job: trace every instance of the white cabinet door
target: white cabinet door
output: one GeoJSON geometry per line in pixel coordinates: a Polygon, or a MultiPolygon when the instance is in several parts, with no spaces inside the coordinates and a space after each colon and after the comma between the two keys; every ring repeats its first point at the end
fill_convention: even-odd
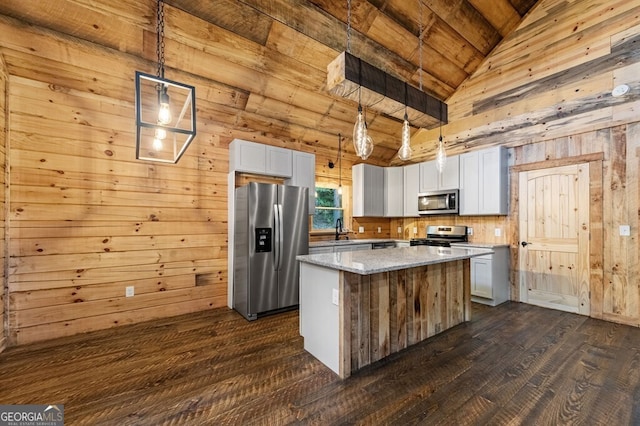
{"type": "Polygon", "coordinates": [[[384,198],[384,217],[402,217],[404,214],[404,172],[403,167],[386,167],[384,170],[384,183],[385,187],[384,198]]]}
{"type": "Polygon", "coordinates": [[[353,190],[352,199],[353,203],[352,208],[352,213],[353,217],[380,217],[384,216],[384,171],[382,167],[365,164],[359,164],[352,167],[352,176],[353,190]]]}
{"type": "Polygon", "coordinates": [[[292,158],[292,151],[287,149],[270,146],[266,146],[266,172],[268,175],[284,177],[291,177],[293,173],[292,158]]]}
{"type": "Polygon", "coordinates": [[[508,179],[507,150],[503,147],[496,147],[467,153],[461,155],[460,180],[460,215],[503,215],[508,214],[508,179]]]}
{"type": "Polygon", "coordinates": [[[508,188],[507,151],[504,147],[497,147],[479,151],[479,168],[480,170],[479,179],[481,187],[481,194],[479,210],[479,214],[508,214],[508,203],[507,192],[508,188]]]}
{"type": "Polygon", "coordinates": [[[471,152],[460,155],[460,168],[459,215],[471,215],[478,214],[479,210],[480,197],[479,186],[480,188],[478,152],[471,152]]]}
{"type": "Polygon", "coordinates": [[[490,299],[493,298],[492,285],[492,263],[491,256],[482,256],[482,257],[471,258],[471,267],[472,295],[490,299]]]}
{"type": "Polygon", "coordinates": [[[240,140],[233,140],[229,146],[230,160],[230,164],[229,169],[241,172],[257,173],[264,174],[266,170],[266,145],[259,144],[240,140]]]}
{"type": "Polygon", "coordinates": [[[436,160],[420,163],[420,183],[419,192],[421,193],[434,191],[458,189],[459,187],[459,156],[453,156],[448,158],[444,169],[441,174],[437,169],[436,160]]]}
{"type": "Polygon", "coordinates": [[[411,164],[403,167],[404,177],[404,217],[415,217],[419,216],[418,211],[419,176],[419,164],[411,164]]]}
{"type": "Polygon", "coordinates": [[[315,155],[298,151],[293,151],[293,174],[291,179],[286,182],[290,185],[308,188],[309,194],[309,210],[308,212],[310,215],[315,213],[315,155]]]}

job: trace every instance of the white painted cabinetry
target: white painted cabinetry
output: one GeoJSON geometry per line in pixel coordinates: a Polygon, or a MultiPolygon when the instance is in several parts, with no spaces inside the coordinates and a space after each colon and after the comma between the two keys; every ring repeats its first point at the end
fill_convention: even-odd
{"type": "Polygon", "coordinates": [[[460,215],[508,215],[508,160],[506,147],[494,147],[460,155],[460,215]]]}
{"type": "Polygon", "coordinates": [[[415,217],[419,216],[418,211],[419,176],[420,164],[412,164],[403,167],[404,181],[403,217],[415,217]]]}
{"type": "Polygon", "coordinates": [[[385,167],[384,172],[384,217],[400,217],[404,216],[404,167],[385,167]]]}
{"type": "Polygon", "coordinates": [[[380,217],[384,216],[384,168],[377,166],[366,164],[359,164],[352,167],[352,181],[353,185],[352,212],[353,217],[380,217]]]}
{"type": "Polygon", "coordinates": [[[471,258],[471,289],[472,301],[493,306],[495,306],[510,299],[509,268],[509,247],[505,246],[498,247],[493,247],[494,254],[471,258]]]}
{"type": "Polygon", "coordinates": [[[315,155],[313,154],[297,151],[292,151],[292,177],[286,183],[289,185],[308,188],[309,206],[308,212],[310,215],[315,213],[315,155]]]}
{"type": "Polygon", "coordinates": [[[292,151],[284,148],[235,139],[229,146],[230,160],[230,165],[229,169],[240,172],[254,173],[264,175],[290,178],[293,174],[292,151]]]}
{"type": "Polygon", "coordinates": [[[434,191],[458,189],[459,187],[459,156],[452,156],[447,158],[446,165],[442,173],[438,172],[435,160],[420,163],[419,182],[419,192],[421,193],[434,191]]]}

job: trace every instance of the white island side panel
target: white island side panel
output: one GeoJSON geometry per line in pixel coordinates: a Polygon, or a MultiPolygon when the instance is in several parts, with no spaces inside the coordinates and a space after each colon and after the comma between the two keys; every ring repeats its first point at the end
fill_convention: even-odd
{"type": "Polygon", "coordinates": [[[310,353],[337,374],[339,374],[339,347],[340,343],[339,322],[339,306],[333,303],[333,293],[339,291],[340,271],[312,264],[301,262],[300,267],[300,296],[299,303],[300,333],[304,339],[304,349],[310,353]]]}

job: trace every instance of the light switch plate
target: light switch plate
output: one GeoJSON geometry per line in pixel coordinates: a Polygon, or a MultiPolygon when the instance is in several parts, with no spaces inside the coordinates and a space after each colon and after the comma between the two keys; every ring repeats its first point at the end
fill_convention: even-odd
{"type": "Polygon", "coordinates": [[[620,236],[629,236],[631,235],[630,230],[630,226],[628,225],[620,225],[619,228],[619,232],[620,236]]]}
{"type": "Polygon", "coordinates": [[[377,232],[380,233],[381,233],[381,227],[377,227],[377,232]]]}
{"type": "Polygon", "coordinates": [[[364,233],[365,231],[363,226],[359,226],[358,231],[360,233],[364,233]]]}

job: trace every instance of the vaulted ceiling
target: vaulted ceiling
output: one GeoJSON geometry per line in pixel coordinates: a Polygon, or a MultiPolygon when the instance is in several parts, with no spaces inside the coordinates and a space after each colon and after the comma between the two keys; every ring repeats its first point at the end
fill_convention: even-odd
{"type": "MultiPolygon", "coordinates": [[[[261,72],[267,78],[283,79],[304,91],[312,90],[327,97],[327,115],[345,123],[339,126],[331,126],[350,136],[350,127],[357,111],[351,102],[337,99],[326,91],[326,65],[341,52],[345,50],[391,75],[416,87],[422,87],[424,91],[441,100],[446,100],[468,76],[472,74],[502,39],[514,29],[537,0],[351,0],[271,0],[219,0],[211,3],[198,0],[166,0],[167,3],[246,39],[312,67],[312,72],[307,72],[295,79],[288,77],[278,66],[288,66],[284,59],[280,64],[265,62],[261,72]],[[422,30],[422,56],[419,50],[420,27],[422,30]],[[349,2],[351,31],[348,29],[349,2]]],[[[377,147],[375,156],[384,162],[391,160],[399,146],[401,122],[375,111],[375,107],[368,111],[369,127],[377,147]]],[[[294,121],[303,114],[291,114],[291,108],[314,109],[307,103],[313,100],[304,96],[291,96],[287,106],[274,107],[256,88],[261,101],[252,102],[250,93],[246,107],[276,119],[285,115],[294,121]]]]}
{"type": "MultiPolygon", "coordinates": [[[[166,63],[170,79],[172,70],[181,78],[187,74],[209,103],[200,113],[201,120],[215,122],[218,128],[233,129],[267,135],[284,141],[333,148],[338,133],[351,137],[357,105],[352,101],[337,97],[326,91],[327,65],[345,50],[393,76],[423,90],[438,99],[446,101],[479,66],[505,36],[515,29],[538,0],[325,0],[165,0],[166,30],[166,63]],[[348,3],[350,3],[351,31],[347,31],[348,3]]],[[[156,2],[152,0],[141,2],[122,0],[101,3],[88,0],[51,0],[46,2],[3,2],[0,6],[0,14],[146,59],[151,65],[155,60],[156,2]]],[[[372,161],[388,164],[394,157],[400,144],[401,121],[369,108],[366,118],[376,146],[372,161]]]]}

